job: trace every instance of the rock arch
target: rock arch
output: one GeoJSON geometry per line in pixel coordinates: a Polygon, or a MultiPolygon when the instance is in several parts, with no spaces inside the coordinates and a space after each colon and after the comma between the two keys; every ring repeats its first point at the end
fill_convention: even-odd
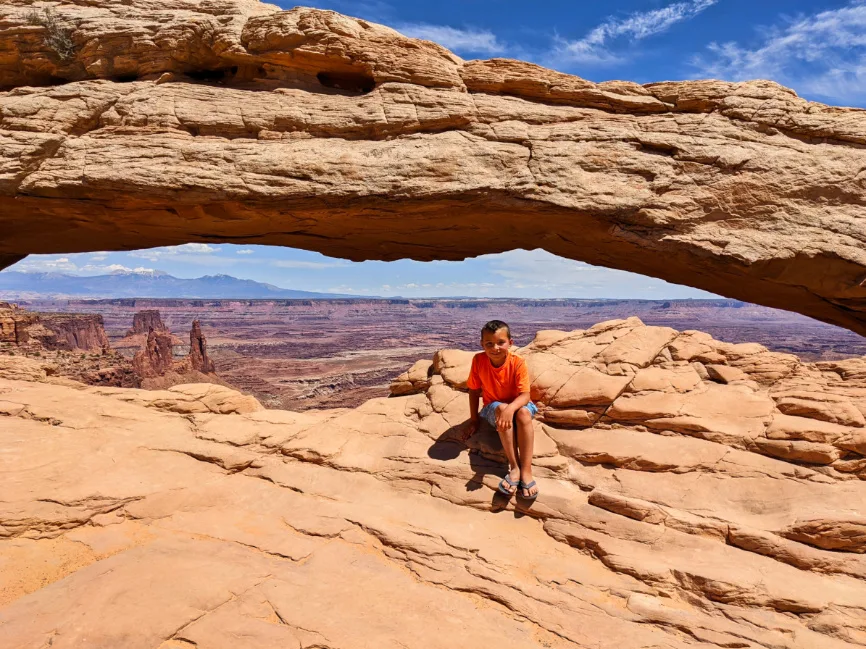
{"type": "Polygon", "coordinates": [[[351,259],[453,259],[516,248],[538,248],[590,263],[637,272],[770,306],[789,309],[866,334],[866,112],[807,102],[774,82],[595,83],[512,60],[464,61],[436,44],[406,38],[391,29],[326,11],[279,8],[249,0],[175,1],[162,11],[142,0],[58,4],[53,37],[25,0],[14,0],[0,10],[0,268],[30,254],[137,248],[197,241],[272,244],[304,248],[351,259]],[[51,45],[59,39],[74,45],[61,51],[51,45]]]}

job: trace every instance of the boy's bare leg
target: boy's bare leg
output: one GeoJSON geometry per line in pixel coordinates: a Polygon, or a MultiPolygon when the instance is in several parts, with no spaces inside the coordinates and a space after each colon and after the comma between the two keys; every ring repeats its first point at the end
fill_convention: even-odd
{"type": "MultiPolygon", "coordinates": [[[[516,431],[512,428],[505,432],[497,430],[506,457],[509,464],[509,478],[516,485],[519,479],[521,475],[517,450],[518,448],[516,431]]],[[[507,406],[506,404],[500,404],[497,408],[497,413],[501,413],[507,406]]],[[[518,490],[516,486],[512,488],[509,486],[509,492],[513,494],[518,490]]]]}
{"type": "MultiPolygon", "coordinates": [[[[528,484],[533,481],[532,470],[532,463],[534,440],[534,431],[532,423],[532,416],[528,410],[524,407],[519,409],[516,417],[517,421],[517,433],[516,437],[519,450],[520,470],[520,479],[524,484],[528,484]]],[[[527,497],[531,497],[538,493],[538,489],[537,485],[533,485],[530,489],[523,489],[522,496],[527,497]]]]}

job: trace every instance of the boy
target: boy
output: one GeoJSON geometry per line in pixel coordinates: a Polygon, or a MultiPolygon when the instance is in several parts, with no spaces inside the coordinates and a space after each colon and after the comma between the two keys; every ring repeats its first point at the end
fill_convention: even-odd
{"type": "Polygon", "coordinates": [[[538,409],[530,400],[530,382],[524,360],[509,352],[513,344],[509,325],[499,320],[494,320],[485,324],[481,333],[481,345],[484,351],[474,356],[467,385],[469,392],[470,422],[463,439],[468,438],[477,431],[481,418],[486,419],[498,432],[510,469],[499,483],[498,490],[509,497],[520,489],[522,497],[532,500],[538,496],[538,487],[533,479],[531,466],[534,438],[532,420],[538,409]],[[478,412],[479,399],[483,395],[484,408],[478,412]]]}

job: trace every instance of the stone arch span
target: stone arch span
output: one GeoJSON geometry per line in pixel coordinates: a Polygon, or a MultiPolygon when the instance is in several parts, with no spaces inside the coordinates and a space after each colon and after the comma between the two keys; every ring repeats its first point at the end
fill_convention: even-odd
{"type": "Polygon", "coordinates": [[[435,43],[409,39],[388,28],[321,10],[284,10],[249,0],[203,3],[179,0],[158,11],[146,1],[64,3],[55,7],[54,39],[25,0],[14,0],[0,9],[0,268],[29,254],[139,248],[188,242],[253,243],[299,247],[350,259],[453,259],[516,248],[542,248],[561,256],[649,275],[757,303],[792,310],[866,334],[866,111],[809,103],[773,82],[596,83],[513,60],[464,61],[435,43]],[[72,48],[57,49],[58,36],[71,40],[72,48]]]}

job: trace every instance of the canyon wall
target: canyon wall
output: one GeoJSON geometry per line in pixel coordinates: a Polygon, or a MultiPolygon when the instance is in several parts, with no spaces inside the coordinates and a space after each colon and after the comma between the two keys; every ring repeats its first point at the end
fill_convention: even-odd
{"type": "Polygon", "coordinates": [[[513,60],[464,61],[435,43],[406,38],[389,28],[307,7],[287,11],[248,0],[199,3],[184,0],[68,3],[56,5],[51,23],[27,1],[15,0],[0,7],[0,159],[0,266],[29,254],[137,248],[189,242],[263,243],[304,248],[350,259],[456,259],[520,247],[540,247],[558,255],[653,276],[760,304],[794,310],[862,333],[866,332],[866,187],[859,171],[866,166],[866,112],[803,101],[793,91],[768,81],[730,83],[713,80],[640,84],[623,81],[596,83],[513,60]]]}
{"type": "Polygon", "coordinates": [[[139,334],[149,334],[150,330],[161,331],[166,331],[167,329],[161,318],[159,311],[154,309],[146,309],[138,312],[134,314],[132,327],[127,333],[128,336],[139,334]]]}
{"type": "Polygon", "coordinates": [[[103,317],[99,314],[34,313],[21,309],[14,305],[0,301],[0,343],[8,343],[16,346],[30,344],[45,350],[56,351],[90,351],[107,352],[111,348],[104,329],[103,317]]]}

